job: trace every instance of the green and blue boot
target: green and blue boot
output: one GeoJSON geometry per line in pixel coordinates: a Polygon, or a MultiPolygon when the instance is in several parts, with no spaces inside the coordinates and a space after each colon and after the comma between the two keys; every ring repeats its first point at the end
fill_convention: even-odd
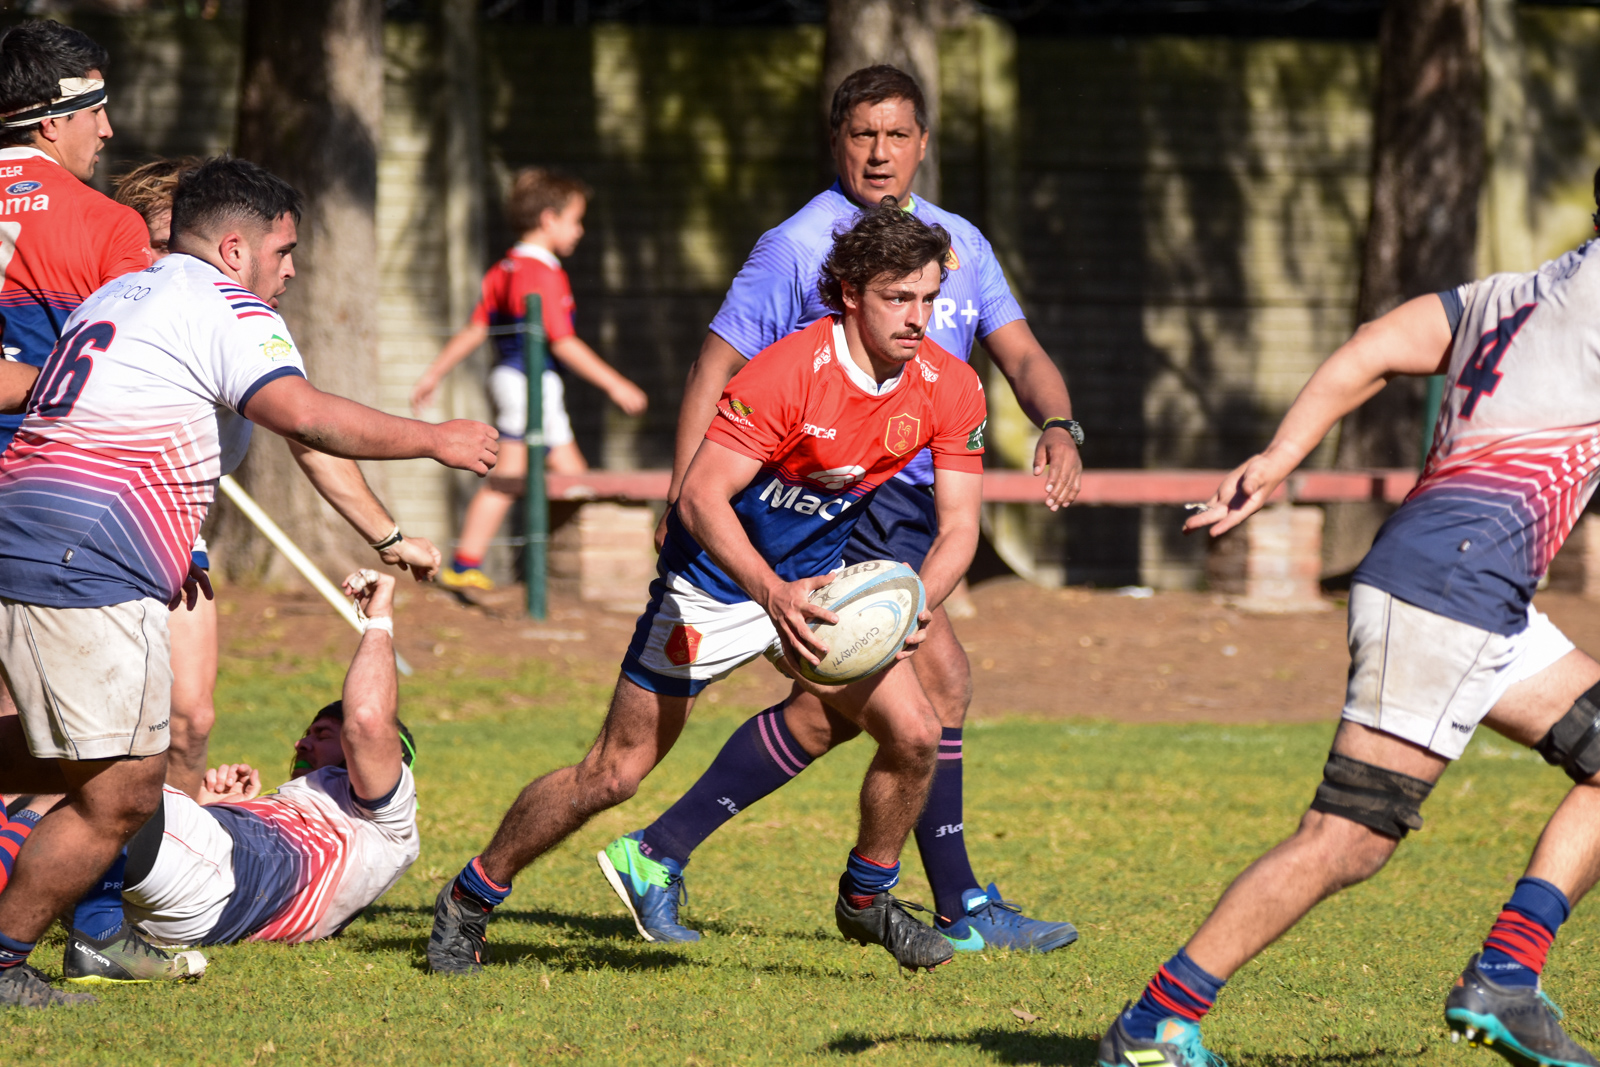
{"type": "Polygon", "coordinates": [[[687,904],[687,892],[681,868],[672,860],[658,861],[643,854],[640,845],[643,831],[636,831],[615,840],[596,855],[597,862],[607,881],[627,909],[643,939],[648,942],[694,942],[700,940],[700,932],[682,926],[678,921],[679,907],[687,904]]]}

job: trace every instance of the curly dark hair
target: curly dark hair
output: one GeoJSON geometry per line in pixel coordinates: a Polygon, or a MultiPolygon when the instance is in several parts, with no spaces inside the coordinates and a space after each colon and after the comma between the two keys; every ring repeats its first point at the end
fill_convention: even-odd
{"type": "Polygon", "coordinates": [[[836,313],[844,313],[843,284],[848,283],[858,292],[864,291],[872,281],[882,277],[901,278],[919,271],[930,262],[939,263],[941,283],[947,274],[946,262],[951,242],[950,234],[941,226],[928,224],[900,208],[893,197],[885,196],[878,206],[864,210],[850,228],[836,234],[833,245],[819,272],[818,289],[823,303],[836,313]]]}

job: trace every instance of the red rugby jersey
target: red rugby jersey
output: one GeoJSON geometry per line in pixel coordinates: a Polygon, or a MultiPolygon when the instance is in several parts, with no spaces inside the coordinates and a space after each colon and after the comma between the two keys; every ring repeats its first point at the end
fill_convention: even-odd
{"type": "MultiPolygon", "coordinates": [[[[925,337],[917,354],[882,392],[874,393],[872,379],[853,364],[836,319],[829,316],[769,346],[736,374],[724,392],[706,439],[762,462],[759,475],[731,501],[755,548],[785,581],[822,574],[836,566],[854,523],[864,512],[860,500],[901,470],[924,446],[930,450],[935,468],[981,474],[986,406],[981,384],[974,370],[925,337]]],[[[664,567],[728,604],[748,598],[673,519],[663,555],[664,567]]]]}
{"type": "MultiPolygon", "coordinates": [[[[528,295],[539,294],[542,299],[542,316],[549,344],[574,335],[573,316],[575,304],[568,277],[558,258],[543,247],[527,243],[518,243],[483,277],[481,298],[470,321],[479,326],[505,326],[521,323],[528,295]]],[[[523,337],[518,334],[496,336],[497,364],[524,370],[523,337]]],[[[547,357],[547,367],[555,366],[547,357]]]]}

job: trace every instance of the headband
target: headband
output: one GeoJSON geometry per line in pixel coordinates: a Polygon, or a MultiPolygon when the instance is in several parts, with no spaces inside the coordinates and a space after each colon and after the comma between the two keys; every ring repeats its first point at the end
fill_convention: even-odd
{"type": "Polygon", "coordinates": [[[34,105],[0,116],[0,128],[17,128],[36,124],[47,118],[60,117],[102,105],[106,102],[107,94],[104,80],[84,78],[64,78],[59,81],[60,95],[44,105],[34,105]]]}

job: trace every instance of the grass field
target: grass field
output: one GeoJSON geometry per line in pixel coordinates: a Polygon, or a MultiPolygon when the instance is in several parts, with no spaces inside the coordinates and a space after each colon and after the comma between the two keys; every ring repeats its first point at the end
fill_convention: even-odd
{"type": "MultiPolygon", "coordinates": [[[[869,749],[859,742],[819,762],[790,787],[739,817],[700,851],[689,871],[689,921],[708,933],[701,944],[672,950],[640,942],[596,869],[592,853],[616,834],[643,825],[701,771],[734,724],[757,709],[740,705],[737,686],[698,714],[675,752],[630,804],[601,817],[523,875],[489,932],[496,963],[481,980],[441,980],[420,969],[433,898],[441,883],[486,841],[499,814],[527,778],[579,757],[593,734],[607,693],[543,662],[527,662],[513,674],[486,662],[406,683],[402,713],[418,738],[423,856],[395,890],[337,940],[309,946],[248,945],[210,950],[211,970],[191,987],[113,989],[87,1010],[0,1014],[0,1063],[239,1064],[831,1063],[1088,1064],[1107,1020],[1193,928],[1235,871],[1291,828],[1315,787],[1330,733],[1328,726],[1135,726],[1014,719],[977,723],[967,731],[968,833],[977,870],[1040,915],[1071,918],[1083,932],[1079,944],[1050,956],[965,955],[935,974],[903,979],[883,950],[845,944],[832,926],[833,887],[854,829],[854,792],[869,749]]],[[[1237,1064],[1499,1064],[1498,1056],[1448,1044],[1441,998],[1507,894],[1565,778],[1503,742],[1481,736],[1427,804],[1428,822],[1376,881],[1332,901],[1231,983],[1207,1029],[1211,1046],[1237,1064]]],[[[310,711],[335,693],[344,664],[330,659],[225,659],[213,755],[255,762],[277,781],[310,711]]],[[[1600,1039],[1600,923],[1583,907],[1564,929],[1545,977],[1581,1041],[1600,1039]]],[[[902,895],[929,900],[912,850],[902,895]]],[[[59,974],[60,939],[43,945],[34,962],[59,974]]]]}

